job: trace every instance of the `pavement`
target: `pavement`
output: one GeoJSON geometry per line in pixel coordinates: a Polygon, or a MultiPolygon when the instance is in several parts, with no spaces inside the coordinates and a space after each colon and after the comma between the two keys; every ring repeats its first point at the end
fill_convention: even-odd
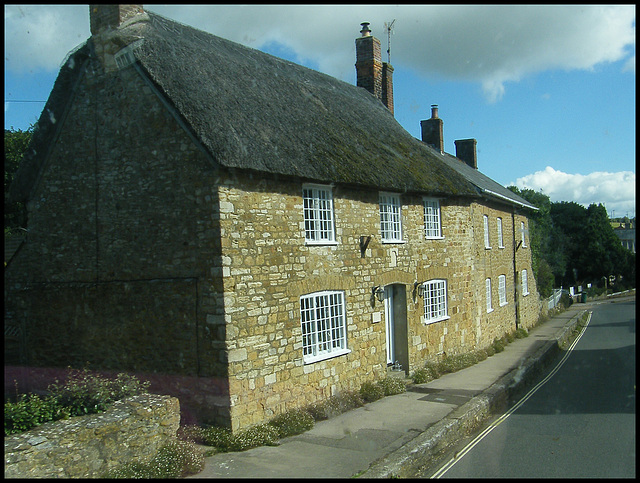
{"type": "Polygon", "coordinates": [[[478,428],[493,414],[499,414],[508,409],[509,403],[525,393],[571,337],[573,328],[584,311],[589,310],[593,302],[575,304],[530,331],[528,336],[508,344],[503,352],[498,353],[475,365],[424,384],[409,384],[405,393],[386,397],[327,420],[316,422],[312,429],[302,434],[282,439],[280,445],[259,447],[242,452],[220,453],[206,458],[204,471],[189,478],[347,478],[355,476],[370,478],[409,477],[416,475],[422,466],[442,450],[478,428]]]}

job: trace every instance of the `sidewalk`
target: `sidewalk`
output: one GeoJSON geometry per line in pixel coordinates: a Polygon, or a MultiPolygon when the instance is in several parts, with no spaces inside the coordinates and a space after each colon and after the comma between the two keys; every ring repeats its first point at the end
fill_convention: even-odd
{"type": "Polygon", "coordinates": [[[409,476],[412,470],[445,445],[456,441],[468,430],[479,425],[493,411],[506,410],[509,398],[520,392],[536,377],[542,366],[559,351],[558,343],[567,339],[580,314],[591,307],[592,303],[575,303],[569,309],[530,331],[528,338],[517,339],[500,352],[475,365],[455,373],[448,374],[428,383],[409,386],[406,393],[387,397],[328,420],[316,422],[314,428],[302,434],[282,439],[280,446],[256,448],[242,452],[217,454],[206,458],[205,470],[190,478],[348,478],[354,475],[383,478],[395,476],[409,476]]]}

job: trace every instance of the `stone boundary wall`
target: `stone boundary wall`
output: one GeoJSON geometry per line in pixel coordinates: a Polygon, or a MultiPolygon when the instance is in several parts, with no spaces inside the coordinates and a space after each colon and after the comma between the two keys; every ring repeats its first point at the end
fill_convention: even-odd
{"type": "Polygon", "coordinates": [[[26,432],[5,437],[5,478],[68,478],[99,477],[107,471],[119,465],[132,462],[145,463],[151,460],[163,444],[176,435],[180,421],[179,399],[170,396],[150,394],[145,394],[124,399],[115,403],[106,412],[47,423],[26,432]]]}

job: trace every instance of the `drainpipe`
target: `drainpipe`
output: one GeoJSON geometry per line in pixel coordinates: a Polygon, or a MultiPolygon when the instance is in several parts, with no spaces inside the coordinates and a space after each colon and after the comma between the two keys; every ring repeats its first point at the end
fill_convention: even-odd
{"type": "Polygon", "coordinates": [[[513,260],[514,282],[514,290],[515,312],[515,326],[517,331],[519,327],[520,315],[519,307],[518,290],[518,274],[516,260],[516,255],[517,251],[520,246],[521,240],[517,246],[516,243],[516,223],[515,221],[516,209],[514,206],[512,209],[512,220],[513,252],[513,260]]]}

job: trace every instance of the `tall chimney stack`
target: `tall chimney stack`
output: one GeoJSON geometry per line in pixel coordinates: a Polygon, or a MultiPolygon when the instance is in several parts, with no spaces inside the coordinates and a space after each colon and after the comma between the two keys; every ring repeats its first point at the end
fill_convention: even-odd
{"type": "Polygon", "coordinates": [[[444,152],[443,122],[438,116],[438,106],[434,104],[431,107],[432,111],[430,119],[424,120],[421,121],[421,131],[422,141],[432,146],[441,152],[444,152]]]}
{"type": "Polygon", "coordinates": [[[143,13],[143,5],[137,5],[99,4],[101,5],[90,5],[90,29],[92,35],[96,35],[108,29],[113,29],[117,28],[124,22],[135,15],[143,13]]]}
{"type": "Polygon", "coordinates": [[[371,35],[368,22],[362,23],[361,37],[356,39],[356,60],[357,86],[365,88],[383,103],[393,114],[394,110],[393,103],[393,87],[392,80],[393,68],[390,64],[382,62],[381,49],[380,40],[371,35]]]}
{"type": "Polygon", "coordinates": [[[458,140],[454,141],[456,149],[456,157],[474,169],[478,169],[477,163],[477,159],[476,148],[477,143],[476,139],[466,139],[462,140],[458,140]]]}

